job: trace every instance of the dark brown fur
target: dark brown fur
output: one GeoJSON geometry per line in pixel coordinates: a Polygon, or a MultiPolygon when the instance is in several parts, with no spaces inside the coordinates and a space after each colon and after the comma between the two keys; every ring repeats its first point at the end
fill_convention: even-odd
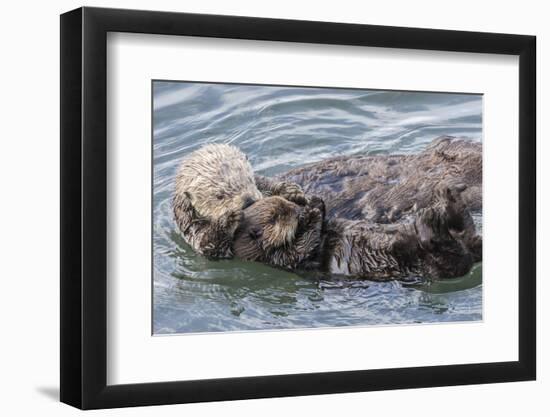
{"type": "Polygon", "coordinates": [[[461,276],[467,273],[475,261],[481,260],[481,238],[476,236],[474,224],[463,203],[459,190],[445,187],[435,191],[434,203],[432,206],[420,209],[406,222],[390,224],[379,224],[364,220],[330,219],[327,224],[326,231],[327,237],[322,254],[322,269],[335,274],[351,275],[356,277],[382,280],[411,277],[440,278],[452,278],[461,276]]]}
{"type": "Polygon", "coordinates": [[[435,201],[434,189],[442,183],[452,187],[465,187],[462,198],[468,210],[473,211],[482,209],[482,148],[480,143],[445,136],[436,139],[421,153],[409,155],[398,155],[348,156],[332,158],[298,168],[279,176],[280,180],[293,182],[299,184],[306,194],[317,195],[326,202],[327,217],[357,220],[362,219],[380,223],[392,223],[420,210],[433,205],[435,201]]]}
{"type": "Polygon", "coordinates": [[[311,269],[368,279],[385,280],[419,276],[427,278],[450,278],[464,275],[481,256],[481,240],[475,233],[473,222],[460,195],[463,188],[442,186],[436,190],[433,205],[419,210],[410,221],[393,224],[378,224],[364,220],[331,219],[324,223],[322,201],[313,197],[309,206],[301,207],[279,198],[265,198],[245,210],[243,222],[237,231],[234,245],[236,257],[257,261],[289,269],[311,269]],[[284,240],[277,236],[285,236],[284,240]]]}

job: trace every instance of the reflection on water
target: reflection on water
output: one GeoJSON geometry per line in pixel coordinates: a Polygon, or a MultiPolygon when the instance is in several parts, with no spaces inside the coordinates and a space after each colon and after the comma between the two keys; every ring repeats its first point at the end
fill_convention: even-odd
{"type": "MultiPolygon", "coordinates": [[[[178,161],[185,155],[207,143],[231,143],[247,154],[255,171],[265,175],[273,175],[304,164],[339,155],[419,152],[435,137],[445,134],[481,140],[481,96],[471,95],[362,90],[301,88],[195,83],[157,82],[153,83],[154,185],[153,217],[154,285],[154,330],[155,334],[218,331],[437,322],[481,320],[482,314],[482,276],[480,263],[464,278],[431,283],[359,281],[311,273],[301,276],[256,263],[233,260],[211,261],[195,254],[180,236],[173,221],[170,203],[178,161]]],[[[481,215],[475,215],[476,222],[481,229],[481,215]]]]}

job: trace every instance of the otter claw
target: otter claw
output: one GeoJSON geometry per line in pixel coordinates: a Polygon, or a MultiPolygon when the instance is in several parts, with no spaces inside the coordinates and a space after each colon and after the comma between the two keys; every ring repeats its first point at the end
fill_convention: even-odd
{"type": "Polygon", "coordinates": [[[277,194],[282,197],[289,201],[293,202],[300,205],[305,205],[307,202],[304,192],[298,184],[284,182],[280,184],[279,189],[277,194]]]}
{"type": "Polygon", "coordinates": [[[315,195],[313,195],[307,198],[307,205],[311,207],[316,208],[322,213],[326,212],[325,211],[325,205],[323,200],[319,197],[315,195]]]}
{"type": "Polygon", "coordinates": [[[306,225],[310,225],[318,223],[321,219],[322,218],[321,211],[317,208],[308,206],[304,210],[302,216],[303,216],[303,220],[306,225]]]}

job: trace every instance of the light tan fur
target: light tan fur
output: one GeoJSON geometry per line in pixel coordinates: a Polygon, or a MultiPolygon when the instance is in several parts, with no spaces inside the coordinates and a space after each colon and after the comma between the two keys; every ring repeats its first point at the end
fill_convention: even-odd
{"type": "Polygon", "coordinates": [[[252,169],[245,155],[234,146],[223,144],[209,144],[194,152],[181,163],[177,174],[175,191],[177,195],[187,193],[192,204],[198,215],[205,219],[213,220],[223,218],[235,211],[240,211],[249,199],[258,200],[263,196],[256,186],[252,169]]]}

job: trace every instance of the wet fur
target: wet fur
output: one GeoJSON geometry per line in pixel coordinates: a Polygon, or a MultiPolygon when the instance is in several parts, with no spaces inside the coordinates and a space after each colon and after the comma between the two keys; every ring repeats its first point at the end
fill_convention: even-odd
{"type": "Polygon", "coordinates": [[[425,150],[417,154],[407,155],[362,155],[337,157],[306,165],[283,174],[277,179],[299,184],[306,194],[317,195],[325,201],[328,217],[355,220],[362,219],[380,223],[393,223],[435,203],[434,189],[440,184],[445,183],[451,186],[461,186],[465,188],[462,198],[468,210],[477,211],[482,209],[482,144],[448,136],[444,136],[434,140],[425,150]]]}
{"type": "Polygon", "coordinates": [[[323,200],[313,197],[307,207],[300,207],[277,197],[263,199],[245,210],[243,221],[235,236],[235,255],[243,259],[257,261],[289,269],[316,270],[367,279],[388,280],[418,276],[428,278],[449,278],[461,276],[469,271],[474,262],[481,259],[481,238],[475,234],[475,228],[461,195],[463,188],[444,185],[436,190],[433,204],[418,211],[410,221],[393,224],[378,224],[366,220],[324,219],[323,200]],[[285,239],[273,237],[285,235],[285,239]],[[276,226],[277,234],[271,233],[276,226]]]}
{"type": "Polygon", "coordinates": [[[309,262],[317,257],[321,242],[321,234],[323,223],[323,212],[318,208],[311,205],[303,207],[278,196],[264,198],[245,210],[242,223],[236,232],[234,245],[235,255],[242,259],[261,262],[289,269],[296,269],[303,268],[309,262]]]}
{"type": "Polygon", "coordinates": [[[254,175],[245,155],[230,145],[206,145],[183,160],[178,173],[173,201],[174,217],[185,239],[197,252],[212,258],[229,258],[235,254],[239,257],[289,269],[314,269],[373,279],[390,279],[413,275],[437,278],[463,275],[475,261],[481,260],[481,237],[476,236],[470,211],[481,209],[481,145],[449,137],[443,137],[436,140],[424,151],[417,155],[361,156],[334,158],[300,168],[274,179],[254,175]],[[309,193],[319,194],[323,199],[304,195],[301,186],[309,193]]]}
{"type": "Polygon", "coordinates": [[[330,219],[327,223],[325,244],[321,254],[322,262],[321,270],[361,278],[384,280],[416,277],[431,278],[452,278],[465,275],[471,268],[475,262],[481,260],[481,238],[477,236],[473,222],[465,207],[458,190],[444,187],[436,193],[433,205],[419,210],[406,222],[387,224],[374,223],[367,220],[330,219]]]}
{"type": "Polygon", "coordinates": [[[293,183],[275,180],[260,176],[255,176],[246,156],[234,146],[222,144],[212,144],[204,146],[183,159],[177,173],[172,204],[175,221],[185,240],[196,252],[211,258],[231,258],[233,254],[232,248],[235,232],[241,221],[243,208],[266,196],[278,195],[301,204],[305,204],[305,197],[300,187],[293,183]]]}

